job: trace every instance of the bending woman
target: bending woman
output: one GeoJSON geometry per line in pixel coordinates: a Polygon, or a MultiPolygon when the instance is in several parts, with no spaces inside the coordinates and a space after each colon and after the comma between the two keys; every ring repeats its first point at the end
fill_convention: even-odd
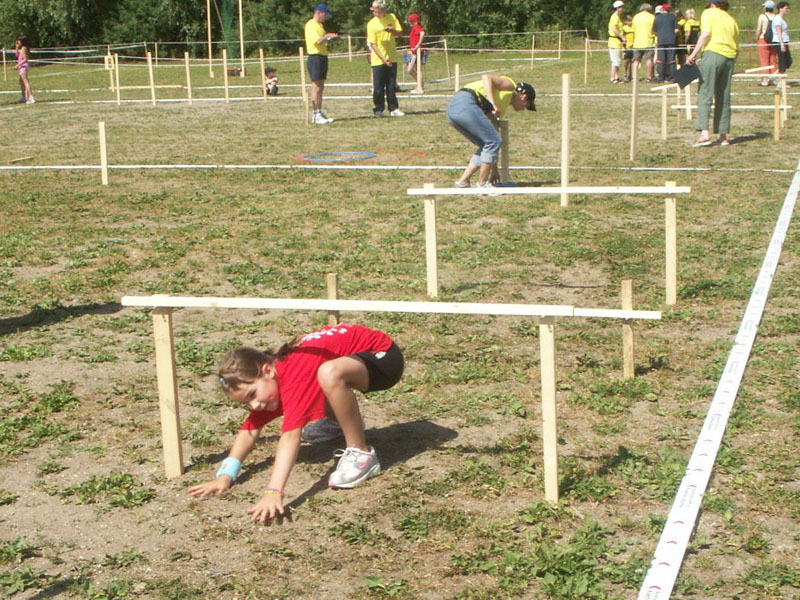
{"type": "Polygon", "coordinates": [[[535,90],[531,84],[522,82],[518,83],[506,76],[484,74],[480,80],[467,84],[452,97],[447,109],[447,121],[477,147],[460,179],[455,182],[455,187],[470,187],[470,179],[474,173],[478,171],[478,180],[477,187],[491,187],[498,181],[497,162],[502,140],[496,128],[496,124],[510,104],[516,112],[526,109],[535,111],[535,90]]]}

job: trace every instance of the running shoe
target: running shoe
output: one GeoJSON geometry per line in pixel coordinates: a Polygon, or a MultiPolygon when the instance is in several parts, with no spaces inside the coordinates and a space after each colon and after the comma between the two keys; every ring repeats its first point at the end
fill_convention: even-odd
{"type": "Polygon", "coordinates": [[[400,117],[405,116],[405,113],[398,108],[391,111],[390,114],[391,117],[400,117]]]}
{"type": "Polygon", "coordinates": [[[350,489],[359,485],[368,479],[379,474],[381,470],[380,464],[374,449],[371,446],[369,452],[365,452],[356,448],[349,448],[335,451],[334,456],[340,459],[335,470],[329,478],[329,487],[350,489]]]}
{"type": "Polygon", "coordinates": [[[312,444],[321,443],[336,439],[342,436],[342,432],[341,427],[337,421],[324,417],[305,426],[301,432],[301,440],[312,444]]]}

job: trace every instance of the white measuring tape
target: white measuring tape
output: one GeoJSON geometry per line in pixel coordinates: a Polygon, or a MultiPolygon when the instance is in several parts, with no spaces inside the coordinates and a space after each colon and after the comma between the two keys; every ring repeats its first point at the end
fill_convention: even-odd
{"type": "Polygon", "coordinates": [[[800,163],[786,197],[746,310],[718,386],[661,535],[650,567],[646,575],[638,596],[638,600],[667,600],[671,594],[680,569],[688,542],[694,529],[700,507],[744,372],[763,313],[770,288],[800,189],[800,163]]]}

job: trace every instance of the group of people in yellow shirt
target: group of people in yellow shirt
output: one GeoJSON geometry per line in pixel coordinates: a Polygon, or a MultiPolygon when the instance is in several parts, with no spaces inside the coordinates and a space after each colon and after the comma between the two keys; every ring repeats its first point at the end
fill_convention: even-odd
{"type": "Polygon", "coordinates": [[[671,11],[675,15],[677,26],[675,30],[676,37],[674,58],[680,67],[699,38],[700,24],[693,9],[687,9],[685,17],[679,9],[672,10],[669,4],[658,5],[655,10],[649,3],[642,4],[636,15],[623,15],[626,6],[622,0],[616,0],[613,4],[614,11],[610,18],[608,26],[608,45],[611,64],[610,82],[615,84],[630,82],[633,76],[632,69],[634,63],[645,62],[646,70],[645,82],[654,82],[657,40],[654,28],[656,12],[662,13],[671,11]]]}

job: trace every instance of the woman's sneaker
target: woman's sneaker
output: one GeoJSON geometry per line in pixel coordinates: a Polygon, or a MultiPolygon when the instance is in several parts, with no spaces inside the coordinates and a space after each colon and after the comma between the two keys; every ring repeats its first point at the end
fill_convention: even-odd
{"type": "Polygon", "coordinates": [[[337,421],[324,417],[305,426],[301,432],[301,440],[305,442],[313,444],[320,443],[336,439],[343,435],[341,427],[337,421]]]}
{"type": "Polygon", "coordinates": [[[335,470],[329,477],[329,487],[342,488],[354,488],[368,479],[377,475],[382,471],[374,448],[370,447],[369,453],[355,448],[334,451],[334,456],[340,459],[335,470]]]}

